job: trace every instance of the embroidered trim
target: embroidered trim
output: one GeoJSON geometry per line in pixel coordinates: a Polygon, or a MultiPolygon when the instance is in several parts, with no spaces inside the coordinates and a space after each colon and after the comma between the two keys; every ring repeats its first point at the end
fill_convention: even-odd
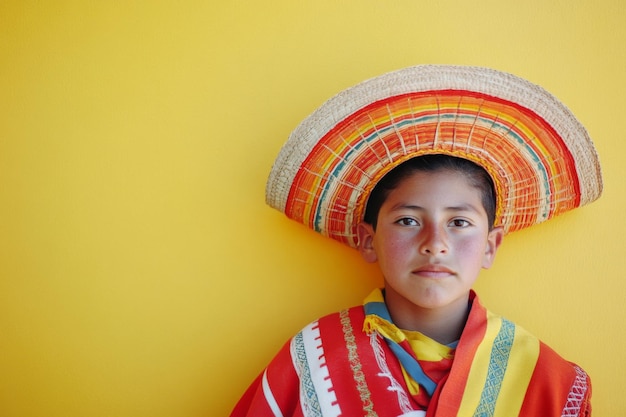
{"type": "Polygon", "coordinates": [[[318,417],[322,417],[319,401],[311,376],[310,369],[308,365],[303,338],[302,332],[299,332],[293,339],[291,344],[292,356],[295,362],[295,368],[299,376],[300,382],[300,392],[301,404],[304,416],[318,417]]]}
{"type": "Polygon", "coordinates": [[[571,388],[564,408],[562,412],[562,417],[578,416],[588,388],[587,383],[587,375],[584,370],[577,366],[575,368],[577,375],[571,388]]]}
{"type": "Polygon", "coordinates": [[[344,338],[348,352],[348,357],[353,376],[362,404],[366,417],[377,417],[377,413],[373,410],[373,404],[371,398],[371,394],[367,385],[358,353],[353,329],[351,324],[348,310],[343,310],[339,313],[341,322],[344,338]]]}
{"type": "Polygon", "coordinates": [[[410,402],[405,390],[392,375],[388,367],[384,351],[381,344],[382,337],[377,334],[377,332],[372,332],[370,335],[370,344],[374,352],[377,364],[381,372],[378,373],[378,376],[388,378],[390,385],[387,389],[388,390],[396,393],[398,399],[398,403],[403,414],[404,415],[410,415],[410,413],[416,411],[410,406],[410,402]]]}
{"type": "Polygon", "coordinates": [[[339,417],[342,413],[333,386],[333,382],[330,377],[318,322],[313,322],[304,328],[294,339],[294,344],[296,348],[298,373],[300,377],[300,396],[303,413],[305,417],[339,417]]]}
{"type": "Polygon", "coordinates": [[[502,325],[499,332],[494,341],[491,354],[487,376],[480,400],[479,404],[474,413],[474,417],[480,417],[493,416],[495,408],[496,401],[498,397],[506,370],[515,333],[515,325],[508,320],[502,318],[502,325]]]}

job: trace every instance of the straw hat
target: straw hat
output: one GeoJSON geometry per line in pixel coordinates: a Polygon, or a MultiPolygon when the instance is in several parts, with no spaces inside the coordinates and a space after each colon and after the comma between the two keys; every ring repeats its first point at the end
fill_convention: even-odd
{"type": "Polygon", "coordinates": [[[602,178],[597,154],[586,130],[567,108],[543,88],[510,74],[486,68],[426,65],[407,68],[370,79],[340,93],[326,102],[303,121],[292,133],[280,152],[271,171],[266,188],[266,200],[268,204],[316,231],[356,248],[356,226],[362,219],[369,194],[375,185],[387,172],[408,159],[427,154],[446,154],[466,158],[482,166],[493,178],[497,196],[496,223],[507,233],[536,224],[597,199],[602,192],[602,178]]]}

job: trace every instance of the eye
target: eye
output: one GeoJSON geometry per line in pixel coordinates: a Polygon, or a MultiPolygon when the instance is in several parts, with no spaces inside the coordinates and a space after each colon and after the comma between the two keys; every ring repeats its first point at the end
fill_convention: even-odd
{"type": "Polygon", "coordinates": [[[410,218],[405,218],[402,218],[396,221],[396,223],[405,226],[419,226],[419,224],[416,219],[410,218]]]}
{"type": "Polygon", "coordinates": [[[463,228],[471,226],[471,223],[468,221],[464,219],[453,219],[450,223],[451,226],[454,227],[459,228],[463,228]]]}

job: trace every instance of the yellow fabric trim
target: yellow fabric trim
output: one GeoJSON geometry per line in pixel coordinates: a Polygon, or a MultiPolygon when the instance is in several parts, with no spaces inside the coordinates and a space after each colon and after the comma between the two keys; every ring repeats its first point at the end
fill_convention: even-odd
{"type": "MultiPolygon", "coordinates": [[[[539,341],[522,328],[515,326],[515,334],[508,361],[504,378],[500,387],[500,391],[494,410],[493,417],[508,417],[518,415],[523,403],[527,388],[534,370],[534,365],[537,361],[540,348],[539,341]]],[[[502,324],[502,318],[487,311],[487,331],[478,348],[468,376],[463,397],[459,411],[459,415],[473,415],[479,403],[487,377],[492,348],[502,324]]]]}
{"type": "MultiPolygon", "coordinates": [[[[402,330],[393,324],[380,317],[372,315],[367,315],[364,321],[364,331],[369,334],[374,331],[378,332],[382,336],[398,343],[400,343],[406,340],[418,359],[422,361],[437,362],[443,359],[450,359],[454,357],[453,349],[434,340],[417,331],[402,330]]],[[[415,395],[419,394],[419,384],[411,378],[401,365],[404,378],[411,394],[415,395]]],[[[364,301],[364,303],[375,302],[384,302],[384,298],[380,289],[376,289],[364,301]]]]}
{"type": "Polygon", "coordinates": [[[478,348],[468,376],[462,401],[460,406],[458,415],[473,415],[480,401],[482,391],[486,381],[489,364],[491,348],[498,333],[501,327],[502,321],[500,317],[496,316],[487,311],[487,328],[486,333],[478,348]]]}
{"type": "Polygon", "coordinates": [[[411,378],[409,374],[405,371],[404,367],[401,366],[402,373],[410,394],[414,396],[418,395],[420,391],[420,388],[418,383],[411,378]]]}
{"type": "Polygon", "coordinates": [[[453,357],[451,348],[436,341],[416,331],[409,331],[403,330],[383,319],[375,316],[367,316],[364,323],[368,333],[375,330],[383,336],[399,343],[407,341],[419,360],[430,361],[437,361],[453,357]]]}
{"type": "Polygon", "coordinates": [[[516,333],[510,355],[509,364],[501,387],[501,391],[494,412],[494,417],[505,417],[518,415],[523,403],[528,385],[532,376],[537,361],[539,356],[540,348],[539,340],[534,337],[522,328],[516,325],[516,333]]]}
{"type": "Polygon", "coordinates": [[[453,349],[434,340],[418,332],[407,331],[403,331],[409,344],[414,352],[415,352],[419,360],[435,362],[444,359],[451,359],[453,356],[453,349]]]}

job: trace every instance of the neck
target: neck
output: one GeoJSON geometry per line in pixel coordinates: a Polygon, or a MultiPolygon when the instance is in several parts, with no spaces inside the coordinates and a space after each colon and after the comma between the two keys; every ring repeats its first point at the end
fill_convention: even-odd
{"type": "Polygon", "coordinates": [[[401,297],[396,293],[386,290],[385,301],[394,324],[401,329],[411,331],[417,331],[442,344],[449,344],[459,339],[463,331],[469,312],[468,303],[469,297],[461,299],[451,305],[439,308],[424,308],[416,305],[401,297]]]}

